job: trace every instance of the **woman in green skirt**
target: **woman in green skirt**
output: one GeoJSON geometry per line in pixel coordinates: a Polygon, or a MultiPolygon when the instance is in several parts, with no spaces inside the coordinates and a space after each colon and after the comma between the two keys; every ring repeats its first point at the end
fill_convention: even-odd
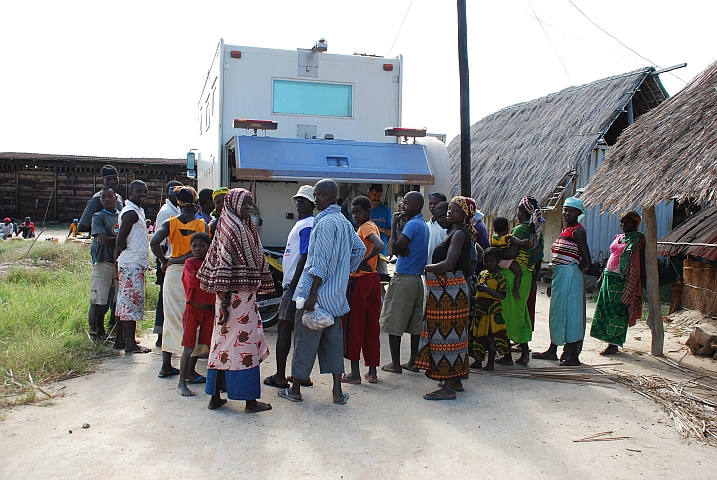
{"type": "Polygon", "coordinates": [[[600,354],[607,355],[618,353],[618,347],[624,344],[629,326],[633,326],[642,315],[642,294],[645,283],[645,239],[643,234],[637,230],[641,220],[640,216],[632,210],[621,218],[620,225],[624,233],[616,235],[610,247],[611,253],[603,273],[602,282],[597,298],[595,312],[592,322],[590,335],[609,344],[600,354]]]}

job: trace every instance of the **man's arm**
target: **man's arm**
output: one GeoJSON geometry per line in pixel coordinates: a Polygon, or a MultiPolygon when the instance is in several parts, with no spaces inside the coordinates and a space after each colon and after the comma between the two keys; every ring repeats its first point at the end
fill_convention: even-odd
{"type": "Polygon", "coordinates": [[[77,229],[77,233],[90,232],[91,230],[92,220],[95,213],[102,210],[101,202],[99,197],[92,196],[88,201],[85,209],[79,221],[77,229]]]}
{"type": "Polygon", "coordinates": [[[161,244],[164,240],[168,238],[170,221],[171,220],[167,219],[157,228],[150,241],[150,247],[152,252],[163,266],[167,264],[168,260],[165,255],[166,249],[163,249],[161,244]]]}
{"type": "Polygon", "coordinates": [[[411,239],[402,232],[399,236],[397,233],[397,225],[403,216],[401,212],[398,212],[393,215],[390,238],[389,241],[389,250],[396,255],[406,256],[410,255],[410,251],[407,247],[411,239]]]}
{"type": "Polygon", "coordinates": [[[356,270],[358,271],[371,271],[368,261],[378,255],[382,250],[383,252],[384,245],[379,236],[372,232],[367,238],[372,245],[371,250],[368,250],[366,254],[356,270]]]}
{"type": "Polygon", "coordinates": [[[132,227],[139,219],[138,214],[132,210],[128,210],[122,217],[122,223],[116,240],[115,251],[115,263],[120,255],[127,247],[127,242],[126,244],[127,237],[132,227]]]}

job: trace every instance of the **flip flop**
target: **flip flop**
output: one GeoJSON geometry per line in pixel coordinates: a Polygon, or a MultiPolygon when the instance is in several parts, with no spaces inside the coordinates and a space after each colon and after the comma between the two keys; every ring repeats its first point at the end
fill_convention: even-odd
{"type": "MultiPolygon", "coordinates": [[[[308,380],[300,380],[300,386],[305,387],[311,387],[315,384],[310,379],[308,380]]],[[[286,378],[288,382],[292,383],[294,382],[293,377],[294,376],[287,376],[286,378]]]]}
{"type": "Polygon", "coordinates": [[[378,379],[371,379],[368,374],[367,372],[365,375],[364,373],[364,377],[368,382],[369,383],[373,384],[378,383],[378,379]]]}
{"type": "MultiPolygon", "coordinates": [[[[455,391],[460,393],[465,392],[465,387],[463,387],[459,389],[457,388],[455,388],[455,391]]],[[[443,383],[445,382],[439,382],[438,384],[439,388],[443,388],[445,384],[443,383]]]]}
{"type": "Polygon", "coordinates": [[[342,374],[341,382],[344,383],[348,384],[357,385],[361,384],[361,382],[360,377],[358,380],[347,378],[345,374],[342,374]]]}
{"type": "Polygon", "coordinates": [[[297,399],[292,397],[289,393],[289,389],[287,388],[288,389],[283,389],[278,391],[278,396],[287,400],[298,403],[299,402],[303,402],[303,399],[297,399]]]}
{"type": "Polygon", "coordinates": [[[277,383],[273,376],[269,376],[264,379],[263,383],[268,386],[269,386],[282,389],[286,389],[290,387],[290,385],[288,382],[282,383],[277,383]]]}
{"type": "Polygon", "coordinates": [[[142,353],[150,353],[151,349],[144,347],[140,345],[135,345],[135,346],[132,350],[128,350],[126,349],[123,351],[127,354],[142,353]]]}
{"type": "Polygon", "coordinates": [[[456,400],[458,398],[456,397],[446,397],[432,392],[424,395],[423,398],[427,400],[434,401],[452,400],[456,400]]]}
{"type": "Polygon", "coordinates": [[[534,359],[549,360],[557,361],[558,359],[557,355],[555,354],[551,355],[546,353],[547,352],[533,352],[532,354],[532,358],[534,359]]]}
{"type": "Polygon", "coordinates": [[[346,404],[348,400],[349,396],[349,394],[347,393],[343,393],[343,398],[342,400],[337,402],[335,401],[334,400],[334,404],[346,404]]]}
{"type": "Polygon", "coordinates": [[[167,378],[172,376],[179,375],[180,372],[178,368],[173,368],[173,370],[168,373],[164,374],[160,372],[158,374],[158,378],[167,378]]]}
{"type": "Polygon", "coordinates": [[[187,380],[186,383],[195,384],[202,384],[206,383],[206,377],[200,374],[200,375],[193,380],[187,380]]]}

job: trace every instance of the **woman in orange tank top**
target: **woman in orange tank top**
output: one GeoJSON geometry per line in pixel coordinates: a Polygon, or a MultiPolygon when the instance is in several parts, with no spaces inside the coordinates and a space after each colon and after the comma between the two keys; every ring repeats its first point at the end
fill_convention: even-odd
{"type": "MultiPolygon", "coordinates": [[[[181,215],[177,217],[172,217],[159,225],[150,243],[151,250],[158,259],[165,274],[163,289],[164,321],[162,343],[162,366],[158,374],[159,379],[179,374],[179,370],[171,365],[172,354],[181,354],[183,349],[181,343],[183,331],[182,320],[186,301],[185,294],[181,278],[185,260],[192,256],[190,244],[192,235],[197,232],[207,232],[205,220],[196,218],[198,197],[197,192],[191,187],[183,186],[178,188],[177,199],[178,204],[183,210],[181,215]],[[171,245],[171,255],[168,259],[161,249],[160,245],[166,238],[171,245]]],[[[187,381],[198,383],[205,379],[195,371],[196,356],[190,360],[187,375],[187,381]]]]}

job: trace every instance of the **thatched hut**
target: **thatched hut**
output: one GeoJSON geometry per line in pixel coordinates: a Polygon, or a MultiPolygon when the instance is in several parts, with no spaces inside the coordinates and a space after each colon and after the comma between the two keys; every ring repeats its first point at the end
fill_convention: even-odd
{"type": "MultiPolygon", "coordinates": [[[[560,91],[538,99],[505,108],[482,119],[471,127],[472,194],[481,210],[489,217],[503,216],[513,218],[517,204],[524,195],[534,196],[546,209],[546,254],[549,259],[549,248],[561,229],[562,200],[584,187],[594,171],[603,161],[606,153],[629,124],[664,101],[668,96],[654,68],[649,67],[560,91]]],[[[589,213],[586,220],[593,262],[600,263],[607,259],[612,238],[619,228],[619,219],[600,217],[596,210],[589,213]]],[[[448,145],[453,193],[457,195],[460,182],[460,135],[448,145]]],[[[672,207],[661,212],[663,234],[670,230],[672,207]]]]}
{"type": "Polygon", "coordinates": [[[657,238],[655,208],[660,202],[674,198],[680,201],[690,199],[700,202],[714,202],[717,188],[717,71],[716,61],[673,97],[642,117],[626,130],[612,149],[589,183],[583,195],[586,205],[601,206],[602,211],[616,213],[635,208],[642,208],[647,242],[646,257],[655,260],[647,262],[649,317],[648,322],[653,334],[652,355],[661,355],[664,336],[659,300],[657,266],[657,238]]]}
{"type": "Polygon", "coordinates": [[[688,220],[658,241],[657,254],[663,256],[684,256],[682,288],[680,303],[682,307],[700,311],[709,316],[717,317],[717,208],[710,207],[692,216],[688,220]]]}

